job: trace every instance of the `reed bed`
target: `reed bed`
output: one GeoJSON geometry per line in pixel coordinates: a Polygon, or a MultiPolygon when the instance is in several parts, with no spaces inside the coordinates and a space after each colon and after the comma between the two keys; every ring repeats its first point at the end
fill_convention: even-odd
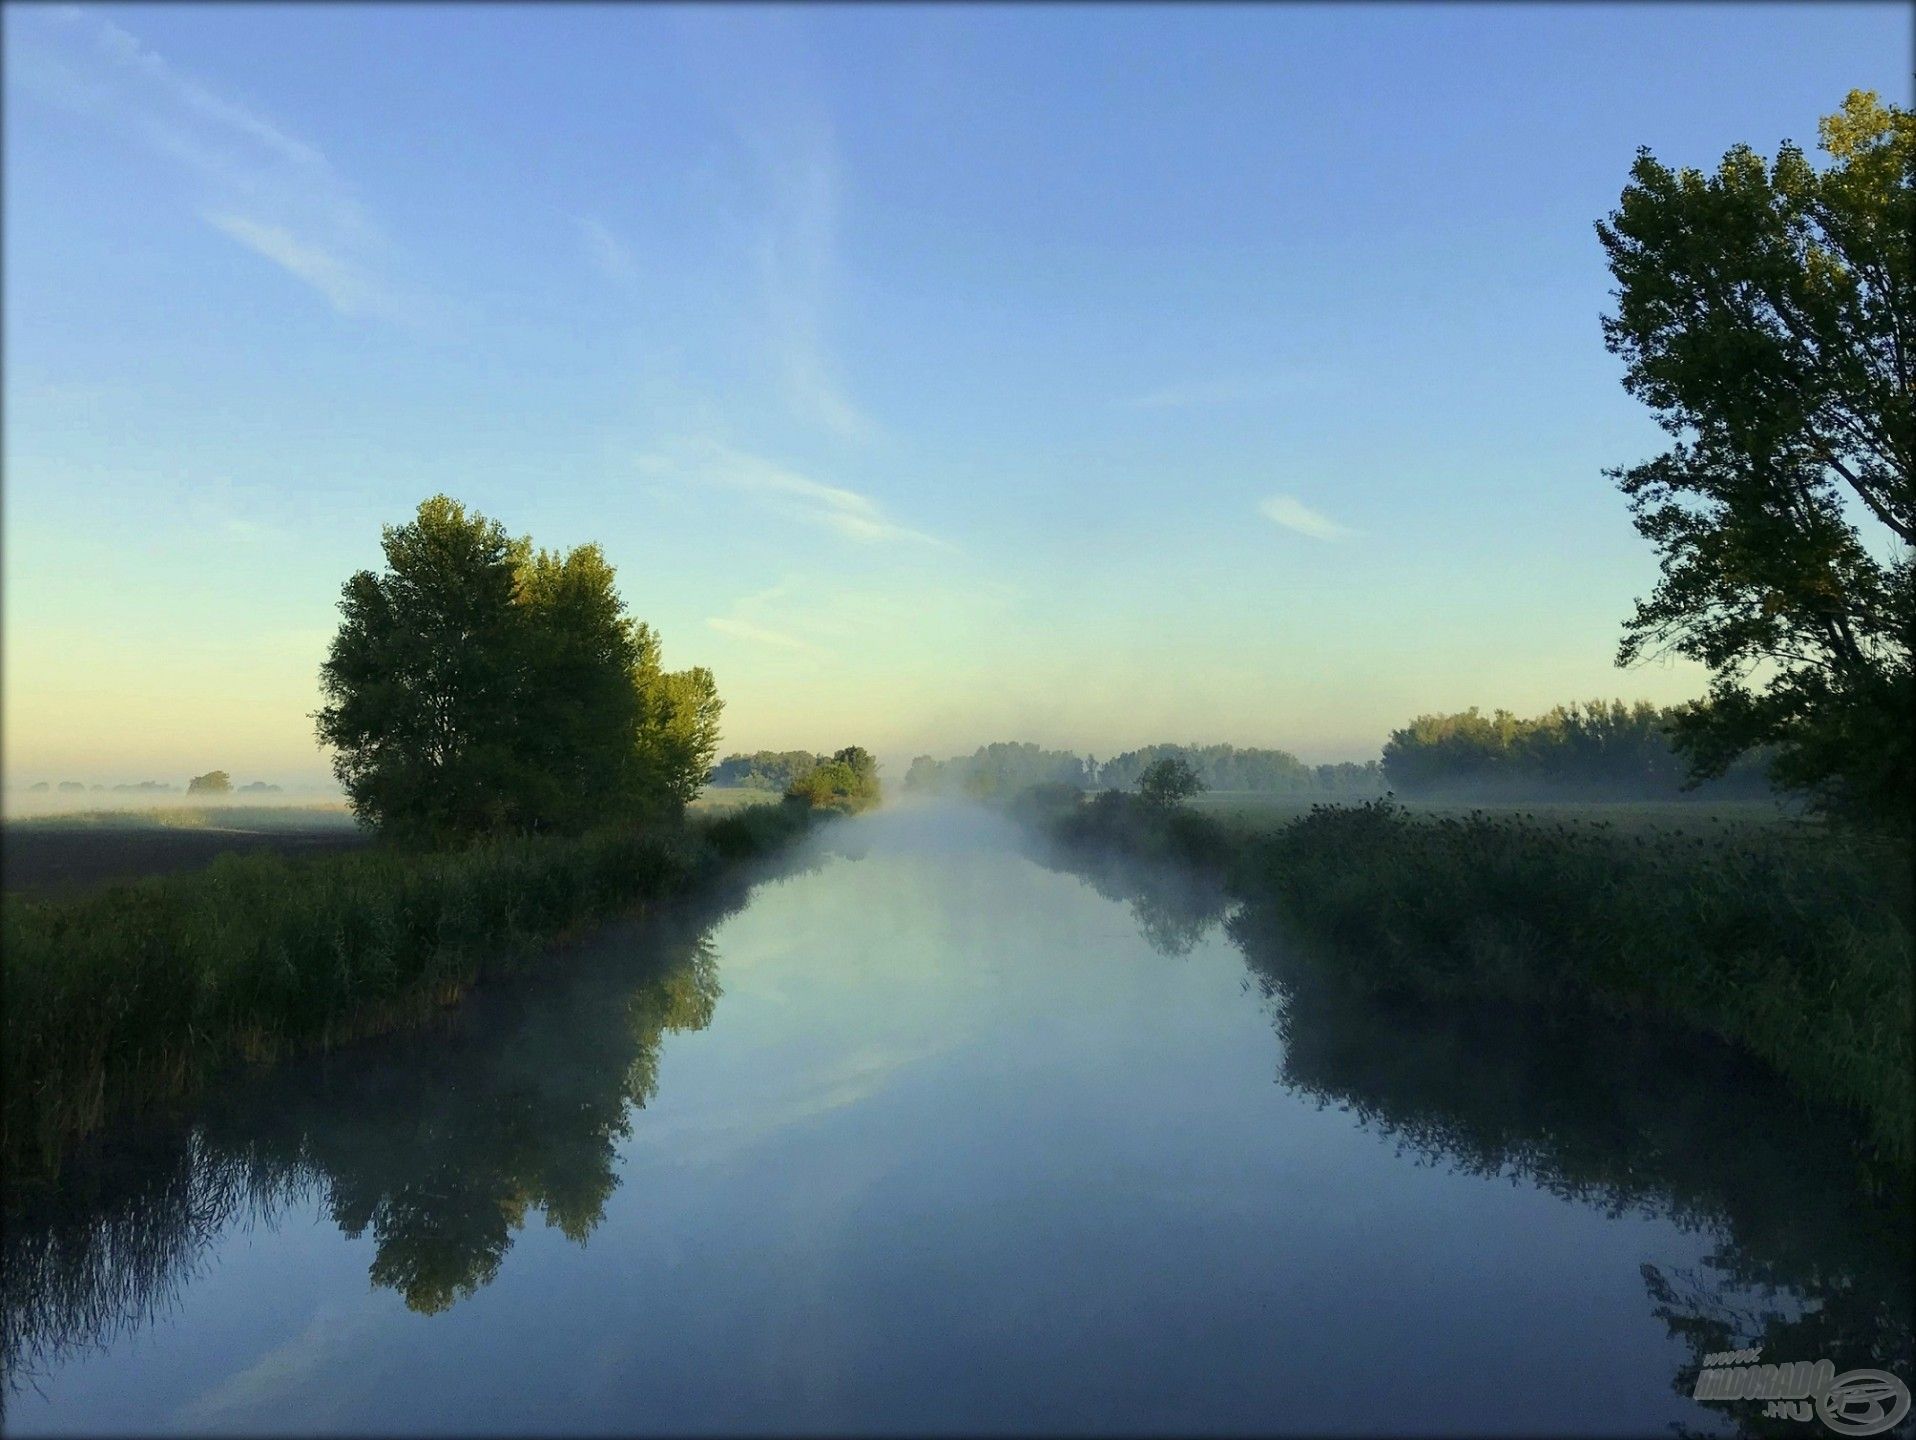
{"type": "Polygon", "coordinates": [[[664,830],[605,829],[574,838],[519,838],[428,854],[381,849],[308,860],[260,854],[223,856],[202,872],[144,880],[56,901],[9,900],[3,916],[5,1002],[0,1028],[0,1156],[13,1180],[53,1174],[64,1151],[121,1111],[186,1095],[222,1066],[316,1049],[418,1021],[487,975],[522,967],[577,928],[676,893],[717,867],[766,852],[810,826],[814,817],[801,807],[764,806],[664,830]]]}
{"type": "Polygon", "coordinates": [[[1863,1115],[1883,1156],[1907,1170],[1916,1156],[1910,856],[1901,844],[1798,827],[1723,826],[1708,834],[1505,812],[1423,817],[1385,800],[1350,807],[1324,806],[1252,839],[1195,813],[1154,812],[1132,798],[1033,810],[1064,838],[1117,846],[1222,869],[1236,898],[1304,932],[1315,950],[1365,987],[1410,998],[1507,1000],[1560,1013],[1580,1007],[1616,1014],[1646,1013],[1710,1031],[1760,1057],[1806,1094],[1848,1105],[1863,1115]]]}

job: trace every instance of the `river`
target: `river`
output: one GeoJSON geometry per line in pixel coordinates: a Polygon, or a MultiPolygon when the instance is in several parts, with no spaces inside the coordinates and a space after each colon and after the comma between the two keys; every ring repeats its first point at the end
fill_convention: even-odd
{"type": "Polygon", "coordinates": [[[1043,855],[999,818],[963,807],[903,806],[834,826],[733,894],[623,925],[557,955],[546,974],[478,991],[436,1027],[232,1080],[177,1117],[121,1132],[6,1229],[7,1432],[1104,1432],[1623,1433],[1823,1428],[1760,1420],[1761,1402],[1697,1403],[1689,1393],[1704,1352],[1760,1343],[1765,1358],[1912,1372],[1908,1197],[1861,1186],[1848,1121],[1807,1107],[1719,1048],[1623,1026],[1541,1027],[1534,1017],[1393,1007],[1350,993],[1270,922],[1179,876],[1043,855]]]}

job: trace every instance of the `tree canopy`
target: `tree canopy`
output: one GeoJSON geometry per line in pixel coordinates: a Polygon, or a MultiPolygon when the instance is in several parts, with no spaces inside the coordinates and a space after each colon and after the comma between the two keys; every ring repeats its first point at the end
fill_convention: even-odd
{"type": "Polygon", "coordinates": [[[1675,652],[1710,667],[1710,698],[1674,717],[1675,738],[1696,775],[1721,774],[1733,758],[1762,743],[1776,746],[1773,776],[1834,814],[1906,831],[1915,784],[1911,633],[1916,630],[1916,502],[1915,281],[1916,115],[1857,90],[1818,129],[1829,164],[1819,168],[1787,141],[1768,165],[1746,145],[1730,150],[1714,174],[1669,167],[1640,150],[1618,209],[1597,227],[1615,283],[1616,314],[1604,318],[1605,345],[1626,362],[1625,389],[1648,405],[1676,443],[1655,459],[1609,472],[1629,497],[1636,528],[1659,550],[1661,577],[1626,625],[1619,664],[1675,652]]]}
{"type": "Polygon", "coordinates": [[[794,778],[786,792],[786,800],[852,813],[877,804],[881,798],[877,760],[863,746],[849,746],[794,778]]]}
{"type": "Polygon", "coordinates": [[[1169,809],[1202,792],[1206,787],[1192,766],[1181,757],[1165,756],[1151,763],[1140,776],[1137,787],[1139,795],[1146,803],[1161,809],[1169,809]]]}
{"type": "Polygon", "coordinates": [[[315,715],[320,740],[334,750],[333,769],[359,818],[387,834],[432,842],[522,829],[572,831],[614,817],[676,812],[706,781],[717,742],[718,698],[709,671],[662,672],[656,634],[626,613],[611,566],[595,544],[560,552],[541,550],[443,495],[422,502],[413,521],[383,531],[384,571],[359,571],[344,586],[341,624],[320,672],[325,704],[315,715]]]}
{"type": "Polygon", "coordinates": [[[229,774],[222,770],[215,770],[190,778],[187,788],[188,794],[199,793],[224,794],[232,791],[233,787],[229,774]]]}

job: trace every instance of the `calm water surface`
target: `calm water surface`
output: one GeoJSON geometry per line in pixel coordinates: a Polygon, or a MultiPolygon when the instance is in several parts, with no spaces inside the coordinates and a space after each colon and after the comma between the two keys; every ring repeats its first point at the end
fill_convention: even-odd
{"type": "Polygon", "coordinates": [[[151,1431],[1005,1431],[1722,1432],[1754,1421],[1760,1404],[1699,1405],[1687,1397],[1700,1353],[1734,1345],[1911,1375],[1907,1197],[1861,1190],[1844,1123],[1793,1103],[1728,1057],[1627,1030],[1542,1035],[1506,1015],[1395,1009],[1350,994],[1274,926],[1172,876],[1030,856],[1001,821],[963,809],[900,808],[842,826],[729,902],[628,926],[564,956],[550,975],[477,994],[439,1028],[226,1085],[178,1124],[121,1136],[56,1198],[6,1227],[8,1433],[151,1431]]]}

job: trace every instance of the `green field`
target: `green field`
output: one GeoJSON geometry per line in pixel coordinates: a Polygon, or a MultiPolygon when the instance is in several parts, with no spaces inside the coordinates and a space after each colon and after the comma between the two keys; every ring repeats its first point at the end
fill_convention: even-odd
{"type": "MultiPolygon", "coordinates": [[[[1797,824],[1796,816],[1773,801],[1710,801],[1530,802],[1488,801],[1473,803],[1398,801],[1412,815],[1463,817],[1475,811],[1489,816],[1606,825],[1623,832],[1707,833],[1742,827],[1797,824]]],[[[1364,797],[1334,797],[1241,791],[1213,791],[1195,797],[1188,806],[1245,836],[1274,831],[1320,804],[1355,805],[1364,797]]]]}
{"type": "Polygon", "coordinates": [[[703,791],[688,807],[694,814],[725,814],[750,806],[779,802],[783,798],[779,793],[769,790],[745,787],[713,787],[703,791]]]}
{"type": "Polygon", "coordinates": [[[138,830],[179,829],[232,830],[260,833],[333,831],[354,829],[354,819],[343,802],[296,805],[186,804],[117,809],[105,808],[6,819],[6,828],[35,833],[57,830],[138,830]]]}

